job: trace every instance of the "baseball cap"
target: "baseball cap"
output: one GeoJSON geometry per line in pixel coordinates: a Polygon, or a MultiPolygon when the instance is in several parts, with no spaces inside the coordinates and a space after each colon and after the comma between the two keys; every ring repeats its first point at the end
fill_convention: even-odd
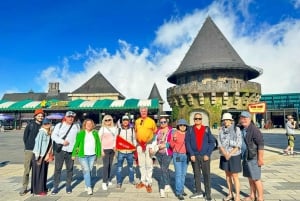
{"type": "Polygon", "coordinates": [[[42,124],[50,124],[51,122],[51,120],[47,118],[44,118],[42,122],[42,124]]]}
{"type": "Polygon", "coordinates": [[[71,116],[75,117],[76,115],[77,114],[72,111],[67,111],[65,115],[66,116],[71,116]]]}
{"type": "Polygon", "coordinates": [[[129,116],[125,115],[122,117],[122,120],[130,120],[129,116]]]}
{"type": "Polygon", "coordinates": [[[242,117],[251,118],[251,114],[247,111],[242,111],[240,116],[242,117]]]}

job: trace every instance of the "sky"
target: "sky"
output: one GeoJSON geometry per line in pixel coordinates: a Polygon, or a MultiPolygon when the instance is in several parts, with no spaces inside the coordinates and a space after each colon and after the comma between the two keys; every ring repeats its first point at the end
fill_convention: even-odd
{"type": "Polygon", "coordinates": [[[252,81],[261,83],[262,89],[262,94],[287,93],[300,93],[300,75],[300,0],[278,0],[274,1],[266,0],[145,0],[105,0],[68,0],[64,1],[56,0],[11,0],[0,3],[0,98],[6,93],[48,92],[49,82],[60,82],[60,91],[65,92],[74,91],[99,71],[104,75],[113,86],[127,98],[134,98],[147,99],[155,82],[163,99],[167,102],[166,89],[174,85],[168,82],[167,78],[177,69],[207,17],[210,16],[243,60],[247,65],[263,69],[263,74],[252,81]]]}

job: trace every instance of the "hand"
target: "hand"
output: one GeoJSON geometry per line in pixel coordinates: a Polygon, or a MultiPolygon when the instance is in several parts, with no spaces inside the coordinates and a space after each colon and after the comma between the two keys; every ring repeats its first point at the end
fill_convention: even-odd
{"type": "Polygon", "coordinates": [[[75,158],[75,157],[71,157],[71,158],[74,162],[75,158]]]}
{"type": "Polygon", "coordinates": [[[42,160],[41,156],[37,161],[36,159],[36,164],[39,165],[41,165],[42,161],[42,160]]]}
{"type": "Polygon", "coordinates": [[[69,145],[69,143],[66,139],[63,143],[63,146],[65,146],[69,145]]]}
{"type": "Polygon", "coordinates": [[[149,154],[152,155],[154,154],[154,152],[152,148],[149,149],[149,154]]]}
{"type": "Polygon", "coordinates": [[[105,156],[105,152],[103,151],[102,150],[101,156],[104,157],[105,156]]]}
{"type": "Polygon", "coordinates": [[[209,156],[205,155],[204,154],[203,159],[204,161],[208,161],[209,160],[209,156]]]}
{"type": "Polygon", "coordinates": [[[231,158],[231,154],[230,153],[226,153],[224,156],[226,160],[229,160],[231,158]]]}
{"type": "Polygon", "coordinates": [[[192,162],[195,162],[195,156],[191,156],[190,158],[192,162]]]}
{"type": "Polygon", "coordinates": [[[259,167],[264,165],[264,161],[260,159],[258,159],[258,165],[259,167]]]}

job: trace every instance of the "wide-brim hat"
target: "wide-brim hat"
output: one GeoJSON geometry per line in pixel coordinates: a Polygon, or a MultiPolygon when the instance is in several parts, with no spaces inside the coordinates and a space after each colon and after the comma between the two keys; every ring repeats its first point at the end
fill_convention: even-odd
{"type": "Polygon", "coordinates": [[[233,120],[232,115],[229,113],[224,113],[222,117],[222,120],[233,120]]]}

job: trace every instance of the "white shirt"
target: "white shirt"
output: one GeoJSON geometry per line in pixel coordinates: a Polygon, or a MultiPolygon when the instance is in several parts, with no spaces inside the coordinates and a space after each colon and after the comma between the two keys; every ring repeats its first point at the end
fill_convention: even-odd
{"type": "Polygon", "coordinates": [[[86,132],[84,142],[84,155],[95,155],[95,140],[93,135],[92,132],[84,131],[86,132]]]}

